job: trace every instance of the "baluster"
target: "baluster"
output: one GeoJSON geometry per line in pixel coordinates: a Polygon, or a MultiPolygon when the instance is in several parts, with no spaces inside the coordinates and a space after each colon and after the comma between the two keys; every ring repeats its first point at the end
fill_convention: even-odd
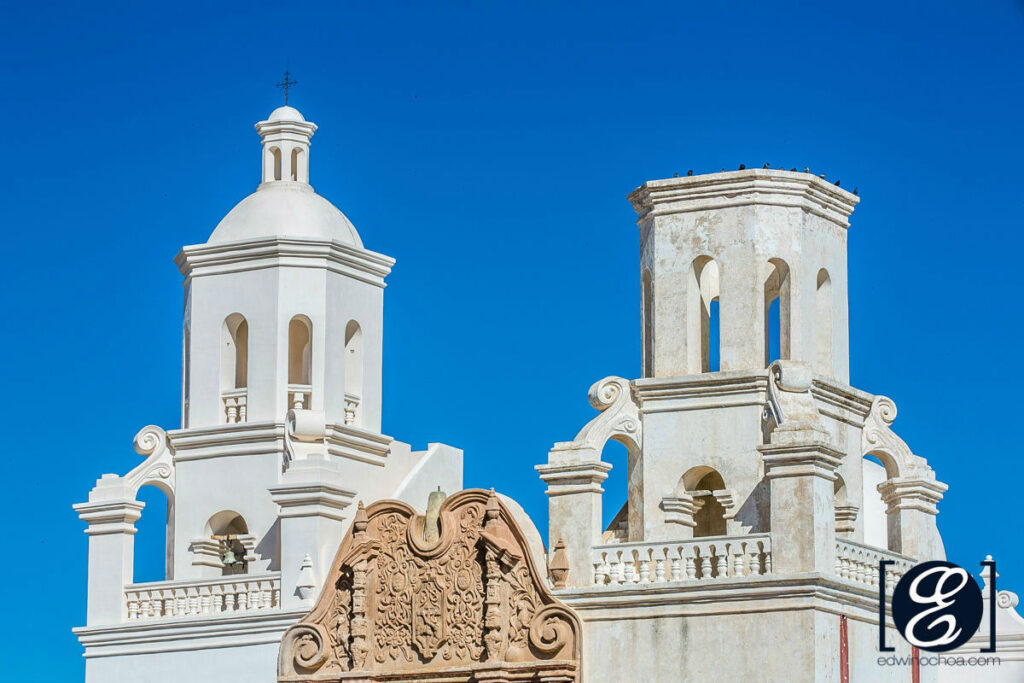
{"type": "Polygon", "coordinates": [[[655,574],[655,582],[661,583],[666,580],[665,565],[665,559],[661,558],[657,558],[655,562],[656,562],[655,574]]]}
{"type": "Polygon", "coordinates": [[[633,561],[624,561],[624,583],[630,584],[635,582],[635,567],[633,561]]]}
{"type": "Polygon", "coordinates": [[[601,569],[601,564],[602,563],[598,562],[593,564],[594,569],[593,576],[593,581],[594,585],[603,585],[601,569]]]}
{"type": "Polygon", "coordinates": [[[226,399],[227,413],[227,423],[233,424],[238,422],[238,409],[236,399],[226,399]]]}
{"type": "Polygon", "coordinates": [[[137,619],[139,615],[139,602],[135,599],[129,597],[128,606],[128,619],[133,620],[137,619]]]}
{"type": "Polygon", "coordinates": [[[739,543],[735,544],[730,544],[729,549],[733,556],[733,576],[739,577],[743,576],[744,554],[739,543]]]}
{"type": "Polygon", "coordinates": [[[724,553],[719,553],[718,547],[713,549],[714,554],[716,578],[727,578],[727,555],[724,553]]]}
{"type": "Polygon", "coordinates": [[[199,589],[200,593],[199,600],[199,610],[201,614],[206,615],[211,613],[211,603],[210,588],[204,586],[199,589]]]}
{"type": "Polygon", "coordinates": [[[681,559],[678,557],[673,557],[671,560],[671,581],[678,581],[683,579],[683,573],[681,559]]]}
{"type": "Polygon", "coordinates": [[[763,572],[766,574],[772,574],[772,556],[771,551],[765,551],[764,554],[765,571],[763,572]]]}
{"type": "Polygon", "coordinates": [[[263,584],[261,600],[261,607],[264,609],[269,609],[273,607],[272,598],[272,588],[268,581],[263,584]]]}
{"type": "Polygon", "coordinates": [[[752,576],[761,574],[760,559],[760,550],[757,542],[748,544],[748,575],[752,576]]]}
{"type": "Polygon", "coordinates": [[[692,554],[686,556],[685,560],[686,568],[686,575],[687,579],[694,580],[696,579],[696,565],[695,558],[692,554]]]}
{"type": "Polygon", "coordinates": [[[711,579],[711,565],[709,556],[704,553],[704,549],[699,549],[702,553],[694,559],[697,561],[699,570],[699,579],[711,579]]]}
{"type": "Polygon", "coordinates": [[[245,398],[241,398],[239,406],[239,422],[247,422],[247,403],[245,398]]]}
{"type": "Polygon", "coordinates": [[[243,583],[242,587],[237,585],[235,587],[237,591],[237,611],[248,611],[248,594],[243,583]]]}
{"type": "Polygon", "coordinates": [[[279,607],[281,603],[280,600],[280,588],[279,586],[274,589],[273,594],[273,607],[279,607]]]}
{"type": "Polygon", "coordinates": [[[151,606],[154,618],[161,618],[163,615],[163,602],[160,597],[159,591],[155,591],[151,596],[151,606]]]}

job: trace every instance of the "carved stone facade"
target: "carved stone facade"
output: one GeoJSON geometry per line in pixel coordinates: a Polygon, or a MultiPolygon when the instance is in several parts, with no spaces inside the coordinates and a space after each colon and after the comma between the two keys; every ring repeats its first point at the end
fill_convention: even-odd
{"type": "Polygon", "coordinates": [[[522,530],[494,492],[472,489],[453,494],[440,507],[436,521],[399,501],[381,501],[360,510],[334,561],[325,588],[312,612],[285,633],[281,647],[278,679],[281,683],[328,680],[388,681],[405,680],[458,681],[516,681],[575,682],[580,680],[581,626],[576,614],[553,598],[544,579],[544,568],[536,565],[522,530]],[[425,530],[439,522],[440,531],[435,541],[426,541],[425,530]]]}

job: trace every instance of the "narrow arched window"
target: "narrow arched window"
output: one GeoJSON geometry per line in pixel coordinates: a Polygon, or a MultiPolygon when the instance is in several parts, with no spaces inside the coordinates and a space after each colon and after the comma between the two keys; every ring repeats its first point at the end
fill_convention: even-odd
{"type": "Polygon", "coordinates": [[[642,292],[643,338],[642,342],[643,356],[643,377],[654,377],[653,341],[653,297],[651,275],[649,270],[645,270],[642,277],[642,292]]]}
{"type": "Polygon", "coordinates": [[[344,360],[345,412],[345,423],[359,425],[361,412],[359,407],[363,397],[363,334],[359,325],[356,321],[352,320],[347,323],[345,334],[344,360]]]}
{"type": "Polygon", "coordinates": [[[708,257],[700,257],[694,261],[693,268],[694,281],[699,293],[700,314],[698,340],[701,372],[711,372],[720,370],[720,351],[721,345],[719,312],[720,284],[720,272],[717,262],[708,257]]]}
{"type": "Polygon", "coordinates": [[[246,422],[246,403],[248,339],[248,325],[246,319],[237,312],[226,317],[222,327],[221,372],[221,393],[223,405],[222,417],[228,423],[246,422]]]}
{"type": "Polygon", "coordinates": [[[282,157],[281,150],[275,147],[271,149],[273,157],[273,176],[274,180],[282,180],[282,157]]]}
{"type": "Polygon", "coordinates": [[[833,375],[833,307],[831,279],[826,269],[822,268],[817,274],[816,305],[816,362],[818,372],[829,376],[833,375]]]}
{"type": "Polygon", "coordinates": [[[766,367],[776,359],[790,359],[790,332],[791,288],[789,266],[781,259],[770,259],[771,271],[764,285],[764,350],[766,367]]]}
{"type": "Polygon", "coordinates": [[[294,148],[291,153],[291,158],[290,179],[293,181],[304,180],[300,165],[302,161],[303,151],[299,148],[294,148]]]}
{"type": "Polygon", "coordinates": [[[289,404],[292,408],[305,409],[311,409],[312,345],[312,324],[307,316],[297,315],[290,320],[288,334],[288,364],[289,404]]]}

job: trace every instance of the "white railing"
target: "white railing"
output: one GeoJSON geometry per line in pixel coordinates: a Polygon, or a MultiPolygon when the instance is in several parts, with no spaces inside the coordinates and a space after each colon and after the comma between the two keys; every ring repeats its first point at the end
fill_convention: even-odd
{"type": "Polygon", "coordinates": [[[770,534],[749,534],[738,536],[722,536],[657,543],[618,543],[593,547],[594,584],[599,585],[612,585],[720,579],[730,577],[754,576],[772,573],[770,534]]]}
{"type": "Polygon", "coordinates": [[[836,540],[836,558],[835,573],[838,578],[877,589],[879,585],[879,569],[881,560],[892,560],[893,564],[887,566],[885,576],[886,589],[889,594],[899,580],[913,565],[913,560],[897,553],[844,539],[836,540]]]}
{"type": "Polygon", "coordinates": [[[247,421],[247,387],[238,389],[226,390],[222,392],[222,400],[225,419],[228,424],[238,423],[247,421]]]}
{"type": "Polygon", "coordinates": [[[311,401],[312,389],[311,385],[299,384],[288,384],[288,404],[289,408],[294,410],[311,409],[311,401]]]}
{"type": "Polygon", "coordinates": [[[276,609],[280,607],[280,573],[253,576],[241,575],[210,580],[154,582],[129,585],[124,589],[129,621],[191,617],[276,609]]]}

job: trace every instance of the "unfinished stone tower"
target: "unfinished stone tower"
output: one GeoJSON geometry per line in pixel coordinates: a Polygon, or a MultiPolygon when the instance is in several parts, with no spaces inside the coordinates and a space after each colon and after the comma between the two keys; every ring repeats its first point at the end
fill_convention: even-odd
{"type": "Polygon", "coordinates": [[[945,486],[890,428],[896,413],[892,401],[848,385],[847,230],[858,197],[809,173],[768,170],[743,170],[647,182],[629,196],[639,217],[642,295],[643,377],[632,380],[610,377],[591,386],[590,401],[601,413],[570,442],[557,443],[538,470],[548,487],[551,543],[563,539],[569,568],[565,589],[555,593],[582,616],[588,681],[658,680],[665,670],[687,671],[688,680],[720,680],[724,639],[740,639],[744,647],[730,648],[730,680],[839,680],[840,651],[856,680],[883,680],[887,672],[876,668],[878,560],[895,561],[887,581],[894,583],[913,561],[945,556],[934,518],[945,486]],[[602,525],[603,483],[611,466],[600,457],[609,438],[624,443],[628,451],[628,501],[607,530],[602,525]],[[601,654],[625,650],[635,653],[626,659],[601,654]]]}

